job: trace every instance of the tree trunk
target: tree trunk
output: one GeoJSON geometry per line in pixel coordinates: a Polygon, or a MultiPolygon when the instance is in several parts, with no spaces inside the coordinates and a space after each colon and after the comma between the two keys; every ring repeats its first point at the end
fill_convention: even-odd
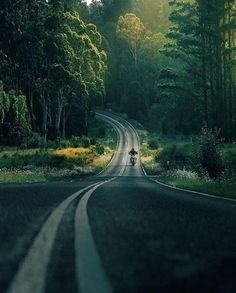
{"type": "Polygon", "coordinates": [[[56,124],[56,130],[57,134],[56,132],[58,139],[60,136],[60,129],[61,121],[63,106],[63,89],[60,89],[58,93],[57,103],[58,105],[57,104],[58,110],[57,108],[56,124]]]}
{"type": "Polygon", "coordinates": [[[43,91],[41,94],[42,108],[43,112],[42,121],[42,132],[44,139],[45,143],[47,140],[47,117],[48,108],[46,99],[45,94],[43,91]]]}

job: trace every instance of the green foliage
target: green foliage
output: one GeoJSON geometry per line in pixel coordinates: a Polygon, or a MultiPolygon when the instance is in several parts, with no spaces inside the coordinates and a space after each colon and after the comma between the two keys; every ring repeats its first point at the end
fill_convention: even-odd
{"type": "Polygon", "coordinates": [[[219,145],[219,150],[221,154],[222,159],[224,163],[225,167],[233,173],[234,173],[234,176],[236,176],[236,145],[234,144],[222,144],[224,145],[219,145]]]}
{"type": "Polygon", "coordinates": [[[120,16],[118,21],[117,28],[117,34],[128,43],[128,45],[132,48],[136,47],[139,42],[143,39],[145,28],[143,24],[139,18],[134,14],[130,13],[128,13],[123,16],[120,16]]]}
{"type": "Polygon", "coordinates": [[[152,150],[158,149],[159,147],[159,142],[157,138],[153,138],[149,140],[148,143],[148,147],[152,150]]]}
{"type": "Polygon", "coordinates": [[[9,93],[4,92],[2,81],[0,85],[0,122],[3,123],[7,118],[26,129],[31,127],[35,133],[40,131],[45,140],[47,140],[47,133],[51,139],[65,137],[66,133],[70,129],[69,135],[81,135],[87,132],[88,115],[90,108],[94,103],[102,103],[105,92],[104,82],[106,67],[106,54],[101,45],[102,38],[95,25],[84,23],[77,11],[78,7],[85,8],[85,4],[78,5],[73,1],[39,1],[35,0],[31,1],[22,0],[14,4],[14,10],[6,0],[1,7],[2,24],[4,29],[0,39],[0,56],[1,60],[0,71],[5,86],[9,93]],[[69,123],[71,119],[80,129],[75,131],[69,123]],[[21,89],[23,94],[19,93],[15,89],[21,89]],[[79,111],[83,115],[76,115],[79,111]],[[13,46],[17,50],[12,50],[13,46]]]}
{"type": "Polygon", "coordinates": [[[148,29],[153,32],[160,32],[165,33],[168,29],[170,25],[169,17],[170,11],[170,9],[169,4],[167,0],[137,0],[134,6],[134,9],[135,13],[139,16],[147,28],[148,29]]]}
{"type": "Polygon", "coordinates": [[[27,136],[23,142],[22,147],[35,149],[36,148],[41,148],[45,147],[45,142],[43,137],[37,133],[35,132],[31,132],[30,135],[27,136]]]}
{"type": "MultiPolygon", "coordinates": [[[[1,1],[1,22],[2,28],[0,42],[0,75],[3,81],[0,85],[0,130],[1,144],[19,144],[26,140],[30,129],[41,134],[45,142],[49,139],[59,139],[55,143],[58,147],[71,145],[67,137],[87,135],[90,109],[95,105],[109,104],[138,120],[146,126],[160,133],[171,135],[181,134],[188,135],[199,133],[202,126],[206,124],[211,128],[222,129],[221,134],[230,142],[234,141],[236,132],[235,81],[236,72],[235,67],[235,1],[218,0],[214,1],[148,0],[127,1],[121,0],[111,0],[93,1],[89,9],[84,1],[50,1],[24,0],[15,2],[13,10],[10,1],[1,1]]],[[[34,138],[30,144],[39,146],[42,142],[33,142],[34,138]]]]}
{"type": "Polygon", "coordinates": [[[59,140],[58,139],[57,144],[61,149],[71,147],[72,145],[71,141],[66,139],[61,139],[63,140],[59,140]]]}
{"type": "Polygon", "coordinates": [[[29,122],[27,102],[25,96],[12,90],[7,93],[3,90],[3,83],[4,82],[0,81],[0,132],[3,137],[1,143],[3,144],[16,145],[18,146],[22,144],[24,140],[28,137],[31,131],[31,127],[29,122]]]}
{"type": "MultiPolygon", "coordinates": [[[[167,114],[171,112],[170,117],[175,119],[174,124],[177,128],[177,131],[185,134],[199,132],[201,127],[206,124],[208,127],[221,129],[221,135],[232,142],[235,132],[235,124],[231,118],[235,116],[235,109],[232,98],[234,94],[235,86],[231,84],[235,77],[235,63],[234,65],[235,54],[232,54],[235,46],[234,36],[235,12],[235,1],[220,0],[207,2],[202,0],[192,1],[171,0],[170,3],[172,11],[170,15],[171,27],[167,33],[167,42],[162,51],[170,60],[157,84],[160,97],[160,107],[164,104],[169,105],[166,112],[167,114]],[[185,110],[184,114],[180,111],[185,110]],[[228,119],[225,117],[232,117],[228,119]]],[[[160,109],[160,113],[165,109],[160,109]]]]}
{"type": "Polygon", "coordinates": [[[90,138],[88,137],[83,136],[80,141],[80,145],[85,148],[87,148],[91,146],[90,138]]]}
{"type": "Polygon", "coordinates": [[[199,171],[203,170],[204,171],[208,174],[210,178],[215,179],[217,178],[223,173],[224,169],[223,164],[220,153],[218,147],[218,145],[217,134],[213,131],[207,128],[204,128],[198,140],[197,141],[195,148],[195,157],[199,167],[198,170],[199,171]]]}
{"type": "Polygon", "coordinates": [[[21,94],[17,94],[14,90],[11,90],[8,94],[10,105],[10,109],[8,110],[12,113],[10,113],[13,117],[13,123],[17,123],[21,125],[22,127],[26,129],[30,127],[28,121],[27,122],[28,109],[27,105],[26,98],[25,96],[21,94]]]}
{"type": "Polygon", "coordinates": [[[156,162],[160,163],[162,167],[166,169],[177,168],[183,168],[188,162],[189,161],[189,157],[186,151],[185,147],[186,146],[173,144],[165,147],[164,148],[161,152],[157,154],[156,159],[155,157],[156,162]]]}
{"type": "Polygon", "coordinates": [[[3,83],[0,79],[0,123],[3,123],[5,119],[6,113],[8,113],[10,108],[10,101],[8,96],[4,90],[3,89],[3,83]]]}
{"type": "Polygon", "coordinates": [[[47,161],[47,165],[51,167],[54,167],[59,168],[63,166],[66,160],[66,157],[61,155],[62,156],[52,155],[48,155],[46,159],[47,161]]]}
{"type": "Polygon", "coordinates": [[[105,153],[105,149],[103,145],[101,143],[97,142],[96,145],[96,151],[99,155],[103,155],[105,153]]]}
{"type": "Polygon", "coordinates": [[[90,140],[91,146],[97,145],[96,144],[97,139],[95,137],[91,137],[90,140]]]}
{"type": "Polygon", "coordinates": [[[106,127],[103,125],[99,127],[98,132],[98,137],[101,138],[105,137],[106,133],[106,127]]]}
{"type": "Polygon", "coordinates": [[[209,180],[202,178],[197,177],[195,178],[183,178],[175,176],[171,173],[164,176],[160,176],[159,180],[163,182],[172,186],[181,188],[185,189],[194,190],[200,192],[211,194],[215,194],[215,195],[235,198],[235,194],[236,186],[235,182],[216,180],[209,180]]]}
{"type": "Polygon", "coordinates": [[[72,136],[70,140],[72,148],[73,147],[79,147],[81,143],[81,137],[73,136],[72,136]]]}

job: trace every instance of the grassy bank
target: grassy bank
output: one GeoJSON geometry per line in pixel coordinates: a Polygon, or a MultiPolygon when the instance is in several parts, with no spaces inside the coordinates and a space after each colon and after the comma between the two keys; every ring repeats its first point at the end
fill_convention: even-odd
{"type": "Polygon", "coordinates": [[[205,174],[199,174],[196,170],[195,163],[193,157],[195,147],[193,139],[180,137],[172,138],[163,137],[140,130],[141,132],[141,157],[142,163],[148,175],[154,176],[158,180],[172,186],[216,195],[226,197],[231,197],[236,198],[236,144],[231,144],[221,143],[219,146],[219,150],[225,169],[223,174],[215,180],[211,179],[205,174]]]}
{"type": "Polygon", "coordinates": [[[161,182],[165,183],[171,186],[196,191],[210,194],[225,197],[229,197],[236,198],[236,182],[228,180],[226,181],[222,179],[223,180],[220,179],[215,181],[204,178],[194,177],[195,178],[179,177],[174,172],[168,174],[157,176],[157,179],[161,182]]]}
{"type": "Polygon", "coordinates": [[[9,147],[5,148],[1,148],[0,155],[0,183],[12,183],[35,182],[42,182],[60,180],[74,180],[79,177],[84,176],[97,174],[106,166],[113,156],[116,145],[116,132],[108,126],[105,122],[99,120],[95,120],[90,123],[88,137],[74,137],[69,140],[65,140],[50,142],[43,147],[31,148],[23,148],[19,149],[9,147]]]}

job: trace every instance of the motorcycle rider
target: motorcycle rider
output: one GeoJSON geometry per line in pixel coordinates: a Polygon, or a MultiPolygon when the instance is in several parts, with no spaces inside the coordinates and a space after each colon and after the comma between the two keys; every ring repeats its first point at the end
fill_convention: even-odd
{"type": "Polygon", "coordinates": [[[129,155],[134,156],[138,154],[137,150],[136,152],[134,148],[133,148],[129,151],[129,155]]]}
{"type": "Polygon", "coordinates": [[[137,150],[136,152],[134,148],[133,148],[129,151],[130,159],[131,164],[133,159],[134,160],[135,160],[133,163],[134,164],[136,160],[136,157],[134,156],[138,154],[137,150]]]}

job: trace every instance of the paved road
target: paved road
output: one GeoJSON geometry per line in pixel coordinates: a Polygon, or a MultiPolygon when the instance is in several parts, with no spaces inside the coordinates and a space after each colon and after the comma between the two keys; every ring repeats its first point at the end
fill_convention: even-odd
{"type": "Polygon", "coordinates": [[[115,292],[184,292],[236,292],[236,231],[236,202],[171,189],[153,182],[143,174],[139,159],[134,167],[130,165],[127,152],[133,146],[138,150],[138,137],[132,126],[123,119],[113,114],[105,115],[100,112],[99,117],[114,126],[119,136],[116,154],[107,169],[98,176],[74,183],[63,183],[0,186],[0,234],[1,238],[0,251],[0,291],[23,293],[40,292],[79,292],[85,293],[94,292],[98,293],[115,292]]]}

